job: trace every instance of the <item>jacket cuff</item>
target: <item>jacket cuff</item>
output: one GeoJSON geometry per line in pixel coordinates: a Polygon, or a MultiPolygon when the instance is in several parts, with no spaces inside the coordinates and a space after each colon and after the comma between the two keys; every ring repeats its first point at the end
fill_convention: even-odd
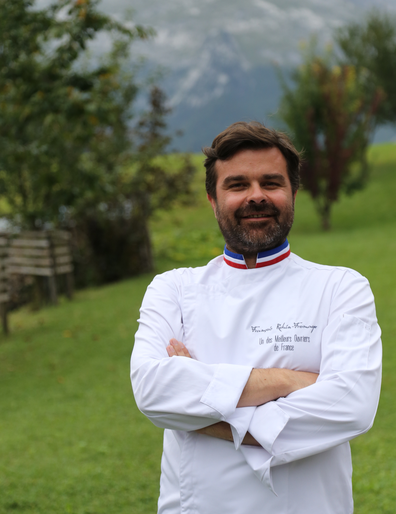
{"type": "Polygon", "coordinates": [[[272,477],[272,462],[274,458],[273,451],[273,445],[289,420],[289,416],[273,401],[260,406],[256,408],[248,429],[250,433],[260,444],[261,448],[245,446],[240,447],[248,464],[252,469],[259,480],[277,496],[273,486],[272,477]]]}
{"type": "Polygon", "coordinates": [[[239,449],[248,430],[251,420],[256,409],[256,407],[242,407],[236,409],[225,421],[230,424],[234,442],[235,448],[237,450],[239,449]]]}
{"type": "Polygon", "coordinates": [[[221,415],[221,420],[224,421],[233,414],[235,410],[244,388],[251,374],[252,367],[228,364],[218,364],[213,377],[200,400],[202,403],[215,410],[221,415]]]}
{"type": "Polygon", "coordinates": [[[248,429],[251,434],[269,454],[273,455],[273,446],[277,438],[286,425],[289,420],[289,416],[279,407],[274,400],[258,407],[255,412],[248,429]]]}
{"type": "Polygon", "coordinates": [[[258,447],[243,445],[240,450],[244,456],[247,463],[250,467],[256,476],[263,484],[266,487],[271,491],[277,496],[278,496],[274,488],[272,479],[271,468],[271,464],[273,459],[265,449],[261,447],[258,447]]]}

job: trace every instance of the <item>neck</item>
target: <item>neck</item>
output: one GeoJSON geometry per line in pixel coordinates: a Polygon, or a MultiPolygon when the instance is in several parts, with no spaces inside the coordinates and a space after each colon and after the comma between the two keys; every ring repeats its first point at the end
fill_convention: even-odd
{"type": "Polygon", "coordinates": [[[248,269],[251,269],[256,267],[256,265],[257,255],[252,256],[250,255],[244,255],[245,262],[248,269]]]}

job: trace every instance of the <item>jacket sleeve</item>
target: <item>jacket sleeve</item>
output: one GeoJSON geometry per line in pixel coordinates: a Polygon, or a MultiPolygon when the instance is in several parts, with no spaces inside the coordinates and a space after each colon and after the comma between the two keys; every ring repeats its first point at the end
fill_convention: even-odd
{"type": "Polygon", "coordinates": [[[166,349],[172,337],[183,342],[183,322],[180,301],[182,282],[179,270],[157,276],[147,289],[140,311],[139,328],[136,334],[134,347],[131,360],[131,380],[137,406],[157,427],[186,431],[195,430],[225,420],[240,427],[241,422],[245,425],[245,432],[255,408],[243,409],[243,414],[236,406],[251,372],[252,367],[227,364],[208,364],[184,357],[168,357],[166,349]]]}
{"type": "Polygon", "coordinates": [[[327,450],[352,439],[368,430],[373,424],[379,398],[381,378],[381,352],[380,330],[377,322],[373,296],[367,281],[356,272],[347,271],[334,296],[327,326],[323,333],[321,345],[322,354],[320,372],[317,382],[309,387],[296,391],[288,396],[257,407],[251,420],[248,430],[263,447],[255,453],[253,448],[241,448],[247,460],[261,480],[271,487],[271,467],[301,459],[327,450]]]}

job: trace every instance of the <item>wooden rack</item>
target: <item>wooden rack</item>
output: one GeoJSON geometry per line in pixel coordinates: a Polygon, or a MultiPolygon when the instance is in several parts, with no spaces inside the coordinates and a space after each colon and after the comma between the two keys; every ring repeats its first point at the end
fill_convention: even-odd
{"type": "Polygon", "coordinates": [[[48,277],[51,303],[57,304],[57,295],[56,276],[66,274],[66,285],[67,295],[70,300],[73,293],[73,268],[70,244],[70,235],[67,231],[54,230],[52,231],[27,231],[17,234],[0,237],[0,306],[4,332],[8,333],[7,316],[7,306],[9,299],[8,280],[10,275],[16,274],[21,275],[48,277]]]}
{"type": "Polygon", "coordinates": [[[8,265],[8,246],[9,242],[6,234],[1,234],[0,237],[0,315],[4,333],[7,335],[8,331],[7,308],[10,297],[9,292],[9,285],[7,263],[8,265]]]}

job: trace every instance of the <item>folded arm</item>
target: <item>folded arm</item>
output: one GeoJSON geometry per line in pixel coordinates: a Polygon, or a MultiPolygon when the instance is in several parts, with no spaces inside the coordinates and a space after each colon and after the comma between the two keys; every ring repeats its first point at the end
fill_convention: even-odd
{"type": "MultiPolygon", "coordinates": [[[[346,278],[339,286],[333,301],[333,309],[322,337],[322,354],[320,378],[316,381],[317,375],[283,369],[253,369],[242,391],[236,407],[256,406],[245,433],[239,434],[241,443],[259,445],[267,451],[263,453],[263,460],[269,467],[268,456],[271,456],[271,465],[281,464],[319,453],[347,441],[368,430],[372,425],[378,403],[381,378],[381,351],[380,330],[377,323],[373,298],[367,281],[361,276],[348,274],[346,278]],[[249,442],[243,437],[246,433],[249,442]]],[[[230,440],[230,429],[224,424],[203,428],[200,433],[230,440]]]]}
{"type": "MultiPolygon", "coordinates": [[[[210,364],[193,359],[178,358],[169,358],[166,348],[172,338],[183,339],[183,323],[180,304],[180,276],[176,271],[156,277],[147,290],[140,312],[139,329],[135,337],[135,343],[131,360],[131,379],[136,402],[140,410],[157,426],[174,430],[193,431],[227,419],[234,414],[238,402],[252,369],[250,365],[220,364],[210,364]]],[[[253,412],[253,408],[244,410],[247,424],[253,412]]]]}
{"type": "Polygon", "coordinates": [[[159,275],[148,289],[142,304],[139,329],[136,335],[134,348],[131,361],[131,378],[137,404],[140,410],[157,426],[170,429],[190,431],[202,429],[221,421],[230,423],[244,437],[255,406],[279,397],[315,381],[317,375],[278,369],[257,370],[248,365],[224,364],[209,364],[190,358],[180,358],[188,356],[182,346],[179,355],[172,346],[166,348],[170,340],[176,337],[180,340],[184,337],[176,280],[169,281],[159,275]],[[174,354],[178,358],[168,358],[174,354]]]}
{"type": "Polygon", "coordinates": [[[333,293],[328,323],[322,334],[320,376],[316,382],[316,375],[284,369],[253,369],[249,366],[230,364],[208,364],[189,357],[167,348],[171,339],[181,340],[183,336],[183,325],[176,284],[170,283],[153,286],[142,305],[140,325],[132,358],[132,381],[138,406],[157,426],[178,430],[197,431],[229,440],[229,429],[224,421],[230,424],[236,448],[250,435],[263,449],[262,473],[272,465],[281,464],[322,452],[351,439],[369,428],[373,421],[379,396],[381,357],[380,331],[377,325],[372,295],[366,280],[350,275],[333,293]]]}
{"type": "Polygon", "coordinates": [[[260,480],[272,488],[271,469],[276,466],[313,456],[331,449],[348,441],[365,432],[372,426],[378,404],[381,381],[381,349],[380,330],[377,323],[373,299],[367,280],[355,275],[340,285],[333,301],[333,309],[326,327],[322,334],[322,355],[320,373],[317,382],[310,387],[298,390],[283,398],[257,407],[249,423],[248,431],[257,441],[262,448],[257,454],[248,447],[242,446],[241,450],[249,464],[260,480]]]}
{"type": "MultiPolygon", "coordinates": [[[[238,401],[237,407],[255,407],[288,395],[294,391],[306,387],[315,383],[318,376],[316,373],[305,372],[276,368],[269,368],[267,369],[253,369],[238,401]]],[[[230,441],[234,441],[230,425],[225,422],[219,422],[217,423],[197,430],[198,433],[230,441]]],[[[167,348],[168,357],[182,357],[191,358],[190,353],[183,343],[173,338],[167,348]]],[[[249,432],[247,432],[243,440],[242,444],[261,446],[249,432]]]]}

